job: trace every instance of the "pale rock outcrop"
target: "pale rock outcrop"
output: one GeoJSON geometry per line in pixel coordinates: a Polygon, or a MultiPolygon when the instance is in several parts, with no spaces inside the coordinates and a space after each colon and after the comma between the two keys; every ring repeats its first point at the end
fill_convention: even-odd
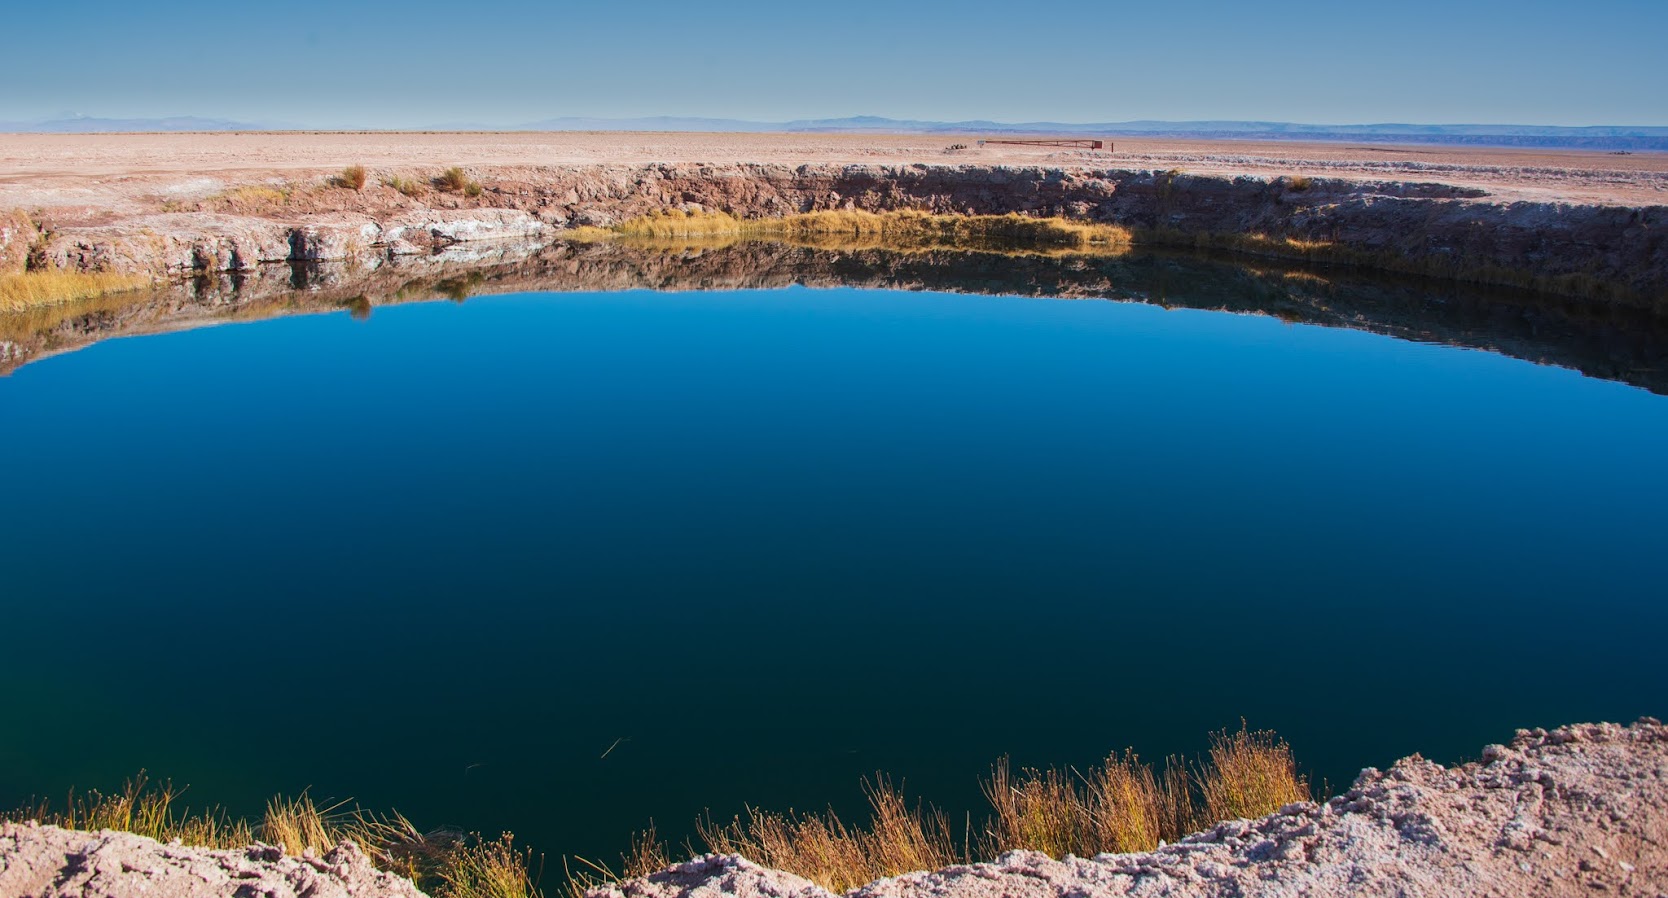
{"type": "Polygon", "coordinates": [[[462,242],[535,239],[549,234],[550,226],[528,211],[482,208],[461,210],[425,210],[402,213],[384,222],[360,213],[329,213],[305,215],[288,222],[253,216],[212,213],[164,214],[132,217],[114,225],[65,228],[55,233],[47,252],[49,262],[63,268],[163,274],[252,270],[265,263],[364,261],[396,255],[421,255],[462,242]]]}
{"type": "Polygon", "coordinates": [[[113,831],[77,832],[46,825],[0,823],[0,896],[7,898],[244,898],[423,898],[423,894],[408,880],[377,870],[355,844],[344,843],[320,856],[286,857],[279,848],[261,845],[233,851],[219,851],[162,844],[139,836],[113,831]]]}
{"type": "Polygon", "coordinates": [[[20,210],[14,210],[7,212],[0,212],[0,273],[20,271],[25,268],[29,251],[39,234],[35,224],[29,216],[20,210]]]}

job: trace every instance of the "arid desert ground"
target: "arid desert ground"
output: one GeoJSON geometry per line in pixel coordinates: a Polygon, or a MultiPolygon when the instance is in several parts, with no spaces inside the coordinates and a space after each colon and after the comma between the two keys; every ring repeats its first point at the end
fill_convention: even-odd
{"type": "Polygon", "coordinates": [[[1499,200],[1628,205],[1668,205],[1668,154],[1456,147],[1110,138],[1111,151],[976,144],[978,136],[855,134],[731,134],[612,132],[260,132],[256,133],[0,134],[0,208],[49,209],[62,224],[91,224],[156,207],[170,198],[187,198],[234,184],[327,175],[351,164],[381,169],[427,169],[454,165],[511,168],[675,162],[694,163],[1002,165],[1083,168],[1179,169],[1195,174],[1298,175],[1438,182],[1482,189],[1499,200]],[[947,147],[960,143],[968,149],[949,152],[947,147]]]}

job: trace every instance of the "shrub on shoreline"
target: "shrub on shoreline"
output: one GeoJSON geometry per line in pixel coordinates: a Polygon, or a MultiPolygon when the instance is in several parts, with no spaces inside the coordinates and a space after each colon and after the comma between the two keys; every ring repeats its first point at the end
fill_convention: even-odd
{"type": "Polygon", "coordinates": [[[149,277],[111,272],[86,271],[46,268],[18,272],[0,273],[0,311],[21,311],[32,308],[94,297],[110,293],[137,289],[152,282],[149,277]]]}
{"type": "Polygon", "coordinates": [[[337,186],[357,191],[362,190],[367,182],[367,171],[363,165],[354,165],[345,168],[334,180],[337,186]]]}
{"type": "Polygon", "coordinates": [[[397,176],[390,176],[384,181],[385,185],[408,197],[416,197],[425,192],[425,186],[418,179],[404,178],[397,176]]]}
{"type": "Polygon", "coordinates": [[[479,197],[484,190],[478,182],[469,178],[461,167],[454,166],[449,168],[436,178],[434,183],[437,188],[445,192],[460,192],[469,197],[479,197]]]}
{"type": "Polygon", "coordinates": [[[582,239],[610,236],[655,240],[732,238],[788,240],[816,245],[832,241],[844,244],[870,244],[889,247],[964,248],[1035,248],[1073,252],[1121,252],[1129,248],[1131,233],[1119,226],[1055,217],[1033,217],[1016,214],[994,215],[937,214],[913,210],[874,212],[859,210],[828,210],[795,214],[779,218],[742,219],[720,211],[685,211],[672,209],[625,221],[609,229],[579,229],[572,235],[582,239]]]}

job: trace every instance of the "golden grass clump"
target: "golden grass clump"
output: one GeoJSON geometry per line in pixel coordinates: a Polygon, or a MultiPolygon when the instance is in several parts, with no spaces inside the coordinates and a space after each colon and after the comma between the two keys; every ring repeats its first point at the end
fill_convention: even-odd
{"type": "Polygon", "coordinates": [[[911,807],[886,778],[863,783],[872,814],[868,829],[848,827],[831,808],[823,814],[777,813],[748,808],[745,821],[740,815],[727,824],[716,824],[707,818],[697,822],[697,830],[710,852],[740,854],[760,864],[797,874],[839,894],[882,877],[945,866],[961,860],[943,814],[918,803],[911,807]]]}
{"type": "Polygon", "coordinates": [[[243,185],[229,189],[207,201],[207,204],[241,209],[260,208],[282,205],[287,202],[292,192],[289,188],[281,188],[268,185],[243,185]]]}
{"type": "Polygon", "coordinates": [[[994,812],[987,826],[982,847],[985,854],[993,856],[1005,851],[1023,848],[1042,852],[1056,858],[1069,854],[1087,856],[1094,854],[1087,846],[1088,812],[1087,799],[1072,780],[1069,772],[1056,769],[1041,770],[1030,768],[1023,769],[1016,778],[1006,757],[993,766],[990,779],[982,783],[984,793],[994,812]]]}
{"type": "Polygon", "coordinates": [[[251,828],[243,821],[232,820],[222,809],[212,807],[195,814],[185,807],[176,812],[175,805],[184,790],[176,790],[169,780],[153,784],[143,770],[125,781],[121,791],[107,795],[92,790],[79,797],[70,793],[63,814],[51,815],[45,805],[31,812],[31,817],[66,828],[89,831],[110,830],[133,833],[166,843],[177,839],[184,844],[227,849],[246,846],[254,841],[251,828]]]}
{"type": "Polygon", "coordinates": [[[1311,798],[1307,781],[1299,775],[1289,746],[1268,731],[1249,731],[1243,724],[1238,733],[1213,733],[1209,755],[1192,772],[1185,760],[1170,757],[1159,774],[1130,751],[1109,755],[1100,767],[1083,774],[1073,770],[1022,770],[1016,777],[1005,758],[994,765],[990,779],[981,784],[993,810],[980,847],[989,856],[1016,849],[1038,850],[1057,858],[1070,854],[1081,857],[1148,850],[1222,820],[1261,816],[1278,810],[1281,806],[1311,798]]]}
{"type": "Polygon", "coordinates": [[[659,840],[655,825],[651,819],[647,829],[640,833],[634,833],[628,843],[628,849],[620,855],[620,867],[618,873],[607,864],[579,857],[572,860],[579,865],[577,869],[564,858],[565,880],[564,891],[568,898],[582,898],[589,891],[615,882],[647,876],[671,866],[673,862],[665,844],[659,840]]]}
{"type": "MultiPolygon", "coordinates": [[[[912,804],[884,775],[862,783],[870,814],[866,825],[850,826],[831,809],[821,813],[771,812],[750,807],[727,823],[698,819],[695,830],[709,852],[742,855],[759,864],[797,874],[839,894],[884,877],[974,860],[970,848],[987,858],[1015,849],[1037,850],[1057,858],[1148,850],[1221,820],[1261,816],[1310,797],[1308,781],[1299,775],[1289,746],[1270,731],[1250,731],[1243,722],[1238,732],[1214,732],[1207,755],[1195,763],[1171,757],[1160,774],[1128,750],[1111,754],[1086,774],[1070,768],[1013,770],[1007,757],[999,760],[981,786],[993,811],[979,840],[958,850],[944,813],[919,801],[912,804]]],[[[405,876],[437,898],[543,898],[531,851],[518,848],[508,832],[491,841],[457,831],[422,832],[397,812],[382,817],[357,808],[343,812],[344,802],[320,808],[305,791],[296,799],[273,798],[258,828],[213,809],[197,814],[172,810],[181,792],[167,782],[153,784],[141,773],[113,795],[71,795],[65,812],[53,815],[44,804],[0,819],[33,819],[70,828],[123,830],[158,839],[219,848],[238,848],[259,838],[291,855],[322,854],[344,841],[356,842],[379,868],[405,876]]],[[[581,898],[587,891],[618,880],[646,876],[670,866],[672,857],[651,824],[646,832],[634,835],[616,873],[607,865],[576,857],[578,869],[564,861],[566,898],[581,898]]]]}
{"type": "Polygon", "coordinates": [[[44,268],[20,272],[0,273],[0,311],[15,312],[42,306],[87,299],[110,293],[136,289],[152,282],[148,276],[121,273],[44,268]]]}
{"type": "Polygon", "coordinates": [[[334,180],[337,186],[357,191],[362,190],[367,182],[367,171],[363,165],[353,165],[345,168],[334,180]]]}
{"type": "Polygon", "coordinates": [[[478,182],[469,178],[461,167],[453,166],[444,171],[434,182],[435,186],[442,191],[451,192],[460,192],[469,197],[479,197],[484,190],[478,182]]]}
{"type": "Polygon", "coordinates": [[[321,810],[316,806],[307,792],[303,791],[298,798],[275,797],[268,802],[265,815],[259,830],[261,841],[282,848],[287,855],[300,856],[309,850],[319,855],[334,847],[348,835],[341,823],[340,815],[332,816],[339,808],[339,804],[321,810]]]}
{"type": "MultiPolygon", "coordinates": [[[[876,212],[857,210],[826,210],[765,219],[742,219],[721,211],[686,211],[673,209],[629,220],[609,229],[613,234],[630,238],[659,240],[731,238],[791,241],[813,245],[894,247],[973,248],[1036,248],[1074,252],[1121,252],[1129,247],[1130,231],[1117,226],[1058,218],[1037,218],[1020,215],[943,215],[911,210],[876,212]]],[[[594,239],[602,234],[597,229],[577,229],[570,235],[578,239],[594,239]]]]}
{"type": "Polygon", "coordinates": [[[1194,785],[1186,762],[1180,758],[1172,757],[1167,759],[1162,775],[1158,778],[1158,802],[1160,835],[1163,841],[1170,842],[1199,830],[1205,825],[1200,817],[1194,797],[1194,785]]]}
{"type": "Polygon", "coordinates": [[[426,190],[425,185],[418,179],[390,176],[384,181],[385,185],[405,196],[414,198],[423,194],[426,190]]]}
{"type": "Polygon", "coordinates": [[[1175,838],[1179,834],[1166,828],[1165,793],[1161,792],[1153,768],[1141,763],[1132,750],[1126,750],[1123,755],[1109,755],[1102,766],[1092,771],[1086,778],[1089,827],[1096,850],[1118,853],[1146,850],[1161,841],[1175,838]]]}
{"type": "Polygon", "coordinates": [[[1310,790],[1306,779],[1298,774],[1290,746],[1270,731],[1248,731],[1242,721],[1241,730],[1231,734],[1225,730],[1212,734],[1209,762],[1202,767],[1199,779],[1199,790],[1204,800],[1204,812],[1208,821],[1258,817],[1275,811],[1286,804],[1309,800],[1310,790]]]}
{"type": "Polygon", "coordinates": [[[258,825],[232,818],[219,807],[196,813],[178,806],[183,789],[175,789],[169,781],[153,782],[142,771],[109,796],[93,791],[78,796],[72,791],[61,813],[44,802],[13,813],[0,813],[0,821],[33,820],[70,829],[93,831],[104,829],[134,833],[165,843],[176,840],[185,845],[230,850],[262,842],[280,847],[287,855],[323,854],[345,841],[355,842],[378,867],[407,877],[436,898],[543,898],[533,873],[531,852],[516,849],[508,833],[491,841],[448,830],[424,834],[400,814],[376,815],[359,809],[343,810],[345,802],[321,808],[304,792],[297,798],[274,798],[268,803],[265,816],[258,825]]]}
{"type": "Polygon", "coordinates": [[[514,847],[512,834],[504,833],[496,841],[481,840],[452,852],[440,872],[441,887],[439,893],[450,898],[544,898],[531,871],[532,853],[514,847]]]}

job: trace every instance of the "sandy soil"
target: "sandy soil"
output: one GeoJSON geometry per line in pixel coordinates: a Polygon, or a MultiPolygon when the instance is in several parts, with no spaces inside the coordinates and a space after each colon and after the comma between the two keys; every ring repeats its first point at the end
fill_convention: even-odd
{"type": "Polygon", "coordinates": [[[275,132],[62,135],[0,134],[0,208],[60,210],[82,220],[149,209],[172,196],[193,196],[231,184],[288,178],[319,177],[356,163],[381,171],[431,171],[444,166],[535,167],[676,162],[821,164],[998,164],[1159,169],[1266,176],[1303,175],[1441,182],[1480,188],[1501,199],[1628,205],[1668,205],[1668,153],[1617,155],[1593,151],[1144,139],[1117,139],[1111,153],[977,144],[973,136],[845,134],[724,134],[611,132],[503,133],[275,132]],[[945,152],[951,143],[967,143],[967,151],[945,152]]]}

